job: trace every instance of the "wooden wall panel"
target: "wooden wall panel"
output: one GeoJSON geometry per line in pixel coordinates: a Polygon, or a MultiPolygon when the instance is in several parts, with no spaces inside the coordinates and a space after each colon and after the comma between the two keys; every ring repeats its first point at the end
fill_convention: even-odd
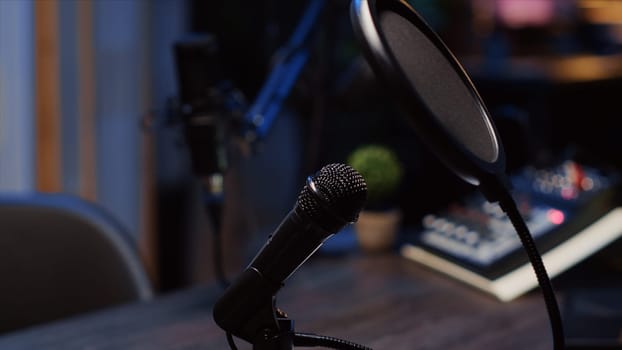
{"type": "Polygon", "coordinates": [[[59,15],[57,0],[34,1],[35,23],[35,105],[36,155],[36,189],[45,192],[59,192],[62,187],[61,177],[62,173],[61,142],[60,103],[59,28],[58,23],[59,15]]]}
{"type": "Polygon", "coordinates": [[[95,119],[96,107],[96,93],[94,45],[93,24],[93,9],[91,0],[76,1],[78,73],[78,92],[77,96],[78,112],[78,140],[79,148],[78,152],[79,172],[79,192],[82,197],[91,200],[95,200],[97,195],[97,171],[95,119]]]}

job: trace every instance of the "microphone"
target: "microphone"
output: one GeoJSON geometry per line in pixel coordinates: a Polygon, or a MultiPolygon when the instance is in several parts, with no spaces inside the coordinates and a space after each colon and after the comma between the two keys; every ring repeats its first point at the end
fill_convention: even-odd
{"type": "Polygon", "coordinates": [[[360,211],[365,203],[367,195],[367,186],[362,176],[353,168],[344,164],[329,164],[308,178],[293,208],[273,233],[269,236],[268,240],[246,269],[215,304],[213,314],[215,322],[224,330],[250,342],[264,329],[276,324],[275,317],[274,296],[288,278],[321,246],[323,242],[346,225],[357,220],[360,211]]]}

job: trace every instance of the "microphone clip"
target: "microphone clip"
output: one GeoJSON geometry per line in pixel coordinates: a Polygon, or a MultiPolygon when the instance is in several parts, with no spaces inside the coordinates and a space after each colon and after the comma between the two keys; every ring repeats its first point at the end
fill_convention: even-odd
{"type": "Polygon", "coordinates": [[[294,320],[290,319],[286,313],[276,307],[276,294],[282,285],[276,285],[265,278],[254,268],[248,268],[238,278],[214,307],[214,319],[219,326],[228,333],[252,344],[252,350],[293,350],[294,346],[313,347],[322,346],[335,349],[345,349],[372,350],[364,346],[336,338],[305,333],[295,333],[294,328],[294,320]],[[248,290],[255,292],[255,297],[250,303],[240,304],[238,297],[244,297],[248,301],[248,290]]]}
{"type": "Polygon", "coordinates": [[[214,319],[221,328],[235,336],[253,344],[253,349],[274,350],[288,350],[293,348],[293,321],[287,318],[287,315],[276,307],[276,294],[283,285],[278,285],[268,280],[256,269],[251,267],[245,270],[231,286],[215,306],[214,311],[214,319]],[[253,291],[255,294],[253,298],[248,298],[248,291],[253,291]],[[247,300],[248,302],[241,306],[238,300],[247,300]]]}
{"type": "Polygon", "coordinates": [[[295,335],[294,328],[294,321],[286,317],[277,317],[278,328],[277,330],[271,329],[266,329],[252,342],[253,346],[253,350],[291,350],[294,346],[294,339],[295,335]]]}

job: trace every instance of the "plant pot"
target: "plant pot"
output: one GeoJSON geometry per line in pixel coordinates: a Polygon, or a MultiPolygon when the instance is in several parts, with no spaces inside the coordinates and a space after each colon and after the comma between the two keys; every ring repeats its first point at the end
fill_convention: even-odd
{"type": "Polygon", "coordinates": [[[384,211],[375,211],[365,210],[359,213],[359,217],[355,225],[356,234],[359,245],[363,251],[370,253],[376,253],[388,251],[394,246],[401,221],[401,210],[397,208],[384,211]]]}

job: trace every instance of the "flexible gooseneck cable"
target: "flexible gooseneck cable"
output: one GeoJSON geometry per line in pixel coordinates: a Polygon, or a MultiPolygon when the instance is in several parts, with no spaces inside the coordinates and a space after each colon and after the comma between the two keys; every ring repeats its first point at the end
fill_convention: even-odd
{"type": "Polygon", "coordinates": [[[515,229],[528,256],[534,270],[544,298],[551,326],[553,337],[554,350],[563,350],[565,341],[563,327],[560,312],[550,279],[534,241],[530,232],[517,207],[515,202],[507,190],[500,197],[499,204],[502,209],[507,215],[515,229]]]}

